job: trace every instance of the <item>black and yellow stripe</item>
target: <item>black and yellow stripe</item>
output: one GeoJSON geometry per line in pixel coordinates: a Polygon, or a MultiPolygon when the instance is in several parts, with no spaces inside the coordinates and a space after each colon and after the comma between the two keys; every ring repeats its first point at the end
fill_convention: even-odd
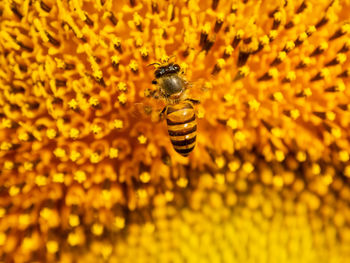
{"type": "Polygon", "coordinates": [[[195,112],[193,106],[190,102],[183,102],[181,103],[172,105],[168,105],[166,112],[167,119],[168,131],[171,141],[175,150],[176,151],[183,156],[188,156],[190,152],[194,149],[196,141],[196,134],[197,126],[195,112]]]}

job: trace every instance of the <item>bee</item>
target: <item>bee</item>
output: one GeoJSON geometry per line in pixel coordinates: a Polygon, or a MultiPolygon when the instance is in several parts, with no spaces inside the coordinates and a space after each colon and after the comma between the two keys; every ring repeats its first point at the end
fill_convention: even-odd
{"type": "MultiPolygon", "coordinates": [[[[160,119],[166,118],[168,132],[170,139],[175,151],[185,157],[186,157],[194,150],[196,143],[196,138],[197,124],[194,104],[198,104],[199,100],[192,99],[188,97],[188,90],[189,84],[185,79],[178,64],[165,62],[165,65],[159,66],[154,72],[155,79],[151,82],[157,87],[154,91],[149,91],[149,95],[147,95],[157,99],[165,99],[166,105],[160,113],[160,119]]],[[[155,64],[161,64],[157,63],[152,63],[155,64]]]]}

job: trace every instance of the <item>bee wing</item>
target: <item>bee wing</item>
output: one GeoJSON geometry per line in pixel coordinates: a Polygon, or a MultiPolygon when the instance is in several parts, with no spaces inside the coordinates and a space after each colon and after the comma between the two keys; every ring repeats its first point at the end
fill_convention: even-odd
{"type": "Polygon", "coordinates": [[[160,103],[153,104],[141,102],[137,103],[134,103],[134,104],[131,109],[131,113],[132,117],[133,117],[140,120],[141,119],[147,119],[153,122],[157,122],[160,121],[160,115],[164,106],[157,105],[160,103]]]}
{"type": "Polygon", "coordinates": [[[210,80],[202,79],[200,79],[193,82],[188,82],[187,85],[187,96],[188,98],[193,100],[197,100],[201,102],[206,99],[206,97],[210,95],[210,91],[212,87],[210,80]]]}
{"type": "Polygon", "coordinates": [[[151,105],[141,102],[137,102],[139,103],[134,103],[131,108],[130,112],[132,117],[139,119],[143,119],[150,118],[150,116],[153,110],[153,108],[151,105]]]}

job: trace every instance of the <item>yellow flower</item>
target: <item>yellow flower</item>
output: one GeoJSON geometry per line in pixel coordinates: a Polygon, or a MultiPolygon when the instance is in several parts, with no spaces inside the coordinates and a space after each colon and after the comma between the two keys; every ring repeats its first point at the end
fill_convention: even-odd
{"type": "Polygon", "coordinates": [[[146,262],[274,262],[345,262],[350,252],[350,164],[350,93],[348,87],[350,83],[349,53],[350,47],[349,0],[310,1],[259,1],[189,0],[169,1],[141,0],[120,1],[62,0],[5,0],[0,3],[0,207],[0,261],[40,262],[110,261],[133,262],[136,258],[146,262]],[[159,112],[165,104],[146,97],[152,84],[154,69],[148,64],[169,61],[179,64],[189,82],[189,92],[202,100],[196,108],[198,126],[196,147],[187,159],[175,152],[169,139],[165,122],[159,122],[159,112]],[[139,104],[146,106],[144,112],[135,114],[139,104]]]}

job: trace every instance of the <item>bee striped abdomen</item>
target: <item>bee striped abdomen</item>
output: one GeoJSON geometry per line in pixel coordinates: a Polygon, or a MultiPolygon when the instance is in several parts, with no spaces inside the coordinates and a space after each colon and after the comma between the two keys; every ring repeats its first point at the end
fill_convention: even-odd
{"type": "Polygon", "coordinates": [[[191,103],[187,102],[183,102],[178,104],[170,105],[167,108],[166,115],[168,130],[169,135],[175,151],[184,156],[188,156],[190,152],[194,149],[196,141],[196,134],[197,126],[195,112],[193,107],[191,103]]]}

